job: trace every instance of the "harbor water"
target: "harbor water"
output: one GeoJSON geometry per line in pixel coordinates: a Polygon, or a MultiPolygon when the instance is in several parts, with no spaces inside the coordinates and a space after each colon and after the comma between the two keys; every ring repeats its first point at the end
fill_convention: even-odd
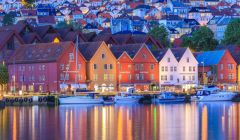
{"type": "Polygon", "coordinates": [[[129,105],[111,105],[107,106],[101,105],[63,105],[51,107],[45,106],[7,106],[4,108],[0,109],[0,140],[89,140],[170,140],[240,140],[240,103],[226,102],[205,102],[203,103],[170,104],[146,105],[141,105],[137,104],[129,105]]]}

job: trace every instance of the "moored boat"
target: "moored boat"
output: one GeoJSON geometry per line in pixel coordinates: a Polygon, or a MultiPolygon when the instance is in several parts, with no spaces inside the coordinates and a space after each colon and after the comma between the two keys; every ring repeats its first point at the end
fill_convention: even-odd
{"type": "Polygon", "coordinates": [[[139,99],[143,96],[137,95],[135,95],[131,93],[123,92],[121,93],[117,93],[119,94],[115,96],[115,102],[121,104],[125,104],[138,103],[139,99]]]}
{"type": "Polygon", "coordinates": [[[223,91],[216,87],[205,87],[202,89],[197,91],[195,95],[191,97],[191,101],[200,101],[198,102],[205,101],[229,101],[233,100],[233,99],[237,94],[237,93],[225,91],[223,91]]]}
{"type": "Polygon", "coordinates": [[[162,93],[158,96],[157,97],[152,99],[152,102],[155,103],[178,103],[185,102],[185,97],[183,96],[178,96],[171,92],[164,92],[162,93]]]}
{"type": "Polygon", "coordinates": [[[96,93],[87,93],[89,94],[79,95],[67,96],[63,96],[59,97],[59,103],[62,104],[103,104],[104,100],[103,101],[102,97],[100,97],[96,96],[96,93]]]}

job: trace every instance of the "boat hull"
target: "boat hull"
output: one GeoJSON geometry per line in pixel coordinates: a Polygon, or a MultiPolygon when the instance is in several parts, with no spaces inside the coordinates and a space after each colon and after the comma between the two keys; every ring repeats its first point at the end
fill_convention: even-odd
{"type": "Polygon", "coordinates": [[[103,104],[103,99],[88,98],[84,98],[75,96],[76,97],[67,97],[59,98],[60,105],[61,104],[103,104]]]}
{"type": "Polygon", "coordinates": [[[181,103],[185,102],[185,98],[180,98],[182,99],[152,99],[152,102],[155,103],[181,103]]]}
{"type": "Polygon", "coordinates": [[[131,98],[124,97],[120,98],[116,98],[115,101],[116,103],[121,104],[125,104],[138,103],[138,102],[140,98],[131,98]]]}
{"type": "Polygon", "coordinates": [[[191,101],[204,102],[219,101],[232,101],[232,100],[236,95],[235,93],[231,93],[223,94],[219,93],[221,94],[212,94],[205,96],[195,96],[191,97],[191,101]]]}

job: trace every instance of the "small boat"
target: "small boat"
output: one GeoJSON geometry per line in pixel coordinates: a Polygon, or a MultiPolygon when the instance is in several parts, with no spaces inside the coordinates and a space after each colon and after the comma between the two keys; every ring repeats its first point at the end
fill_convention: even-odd
{"type": "Polygon", "coordinates": [[[65,96],[60,96],[59,99],[59,103],[62,104],[103,104],[104,101],[102,97],[99,97],[95,95],[98,93],[89,93],[87,94],[81,95],[65,96]]]}
{"type": "Polygon", "coordinates": [[[209,87],[205,87],[202,89],[197,91],[195,95],[191,97],[191,101],[200,101],[198,102],[205,101],[229,101],[233,100],[233,99],[237,94],[237,93],[225,91],[220,90],[218,87],[211,86],[209,87]]]}
{"type": "Polygon", "coordinates": [[[117,93],[119,94],[115,96],[115,102],[121,104],[121,103],[125,104],[134,103],[138,103],[139,100],[142,96],[131,94],[133,93],[123,92],[121,93],[117,93]]]}
{"type": "Polygon", "coordinates": [[[152,101],[154,103],[178,103],[185,102],[185,97],[183,96],[178,96],[176,95],[172,92],[165,92],[161,93],[158,97],[157,95],[157,98],[153,98],[152,101]]]}
{"type": "Polygon", "coordinates": [[[115,102],[114,97],[106,97],[105,99],[104,97],[104,101],[103,104],[106,105],[110,105],[115,104],[115,102]]]}

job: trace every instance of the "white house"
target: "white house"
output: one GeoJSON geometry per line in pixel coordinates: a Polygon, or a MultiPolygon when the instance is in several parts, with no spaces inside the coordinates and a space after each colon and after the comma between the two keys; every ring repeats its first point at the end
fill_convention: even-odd
{"type": "Polygon", "coordinates": [[[177,73],[178,71],[178,80],[177,78],[178,85],[180,85],[181,86],[183,91],[186,91],[192,88],[192,87],[196,87],[198,84],[198,62],[189,48],[178,48],[174,49],[171,49],[171,50],[175,57],[178,62],[177,73]]]}

